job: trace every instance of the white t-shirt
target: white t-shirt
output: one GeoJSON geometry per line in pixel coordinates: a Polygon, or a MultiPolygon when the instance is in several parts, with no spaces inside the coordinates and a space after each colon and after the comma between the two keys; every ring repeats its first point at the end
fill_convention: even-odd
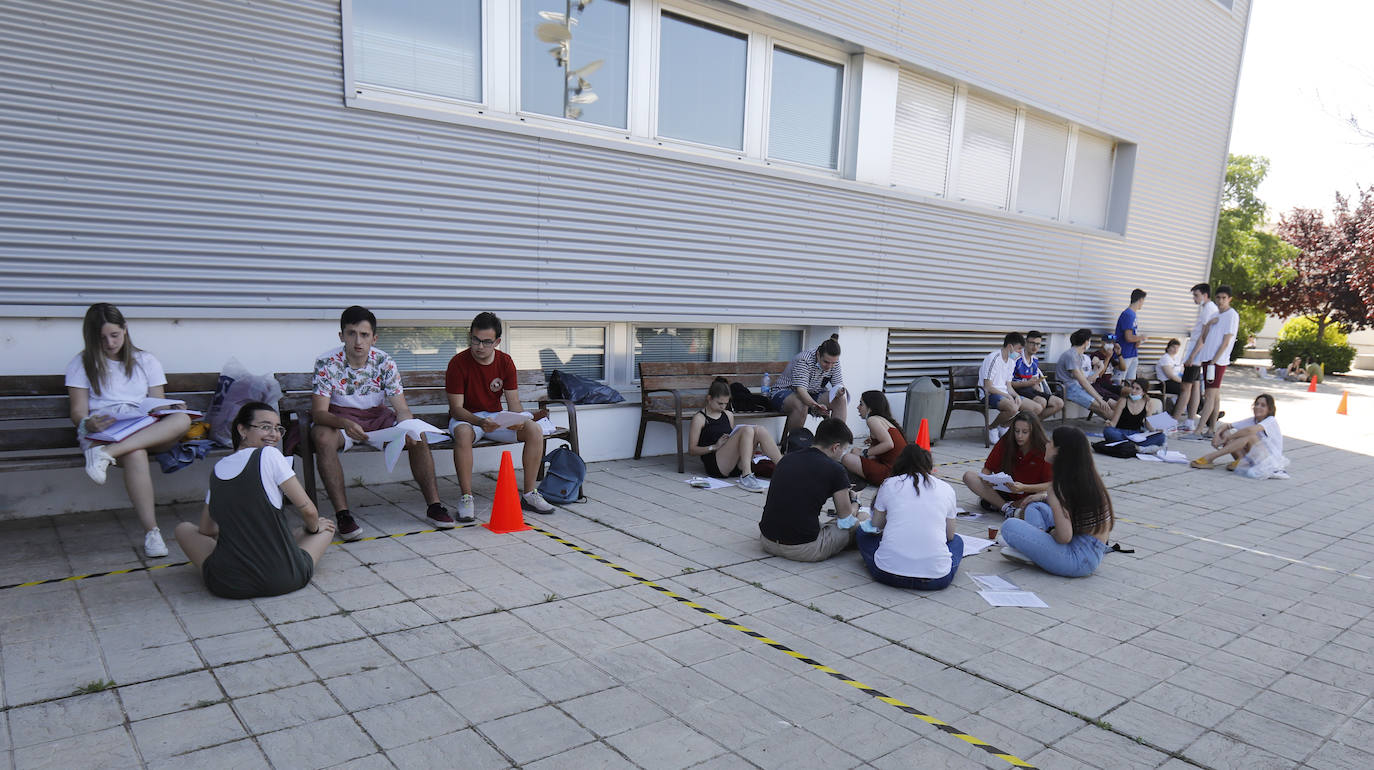
{"type": "MultiPolygon", "coordinates": [[[[1281,431],[1275,417],[1269,416],[1259,423],[1264,444],[1272,456],[1278,458],[1283,456],[1283,439],[1281,431]]],[[[1232,427],[1237,430],[1253,426],[1257,423],[1252,416],[1232,423],[1232,427]]]]}
{"type": "MultiPolygon", "coordinates": [[[[1203,329],[1205,324],[1219,313],[1218,309],[1214,302],[1209,300],[1198,307],[1195,323],[1183,355],[1182,360],[1187,362],[1191,353],[1196,347],[1204,342],[1203,329]]],[[[1199,365],[1208,359],[1200,355],[1193,361],[1194,365],[1199,365]]],[[[1202,352],[1206,352],[1204,347],[1202,352]]]]}
{"type": "Polygon", "coordinates": [[[886,511],[886,521],[881,542],[874,556],[874,562],[881,569],[891,574],[919,578],[939,578],[948,574],[952,565],[952,558],[947,545],[946,520],[956,518],[957,499],[955,491],[948,483],[932,477],[922,484],[921,493],[917,494],[910,475],[888,477],[881,486],[874,502],[874,509],[886,511]]]}
{"type": "Polygon", "coordinates": [[[1178,370],[1182,361],[1165,352],[1158,359],[1156,365],[1156,378],[1161,381],[1175,381],[1175,378],[1181,377],[1181,371],[1178,370]],[[1170,376],[1171,371],[1174,376],[1170,376]]]}
{"type": "Polygon", "coordinates": [[[1014,369],[1017,358],[1009,355],[1004,361],[1002,350],[998,349],[986,356],[979,368],[979,393],[986,396],[983,386],[986,381],[991,380],[993,384],[999,388],[1004,395],[1013,393],[1010,383],[1014,376],[1014,369]]]}
{"type": "MultiPolygon", "coordinates": [[[[270,502],[276,507],[282,507],[283,501],[280,484],[295,475],[291,459],[285,458],[277,447],[269,446],[263,448],[260,466],[263,488],[270,502]]],[[[222,459],[214,466],[214,475],[221,480],[233,479],[242,473],[255,448],[245,447],[222,459]]],[[[209,504],[211,495],[208,490],[204,501],[209,504]]]]}
{"type": "Polygon", "coordinates": [[[1232,307],[1227,310],[1218,314],[1217,321],[1209,332],[1207,338],[1207,345],[1201,357],[1203,361],[1212,361],[1219,366],[1229,365],[1232,346],[1228,346],[1226,350],[1219,350],[1227,334],[1234,335],[1238,332],[1239,320],[1238,312],[1232,307]]]}
{"type": "Polygon", "coordinates": [[[135,363],[132,376],[128,375],[120,362],[108,360],[105,377],[98,395],[92,389],[84,368],[81,354],[77,354],[68,364],[65,377],[65,386],[89,390],[89,413],[94,414],[101,412],[112,412],[123,406],[137,408],[143,400],[148,397],[150,388],[161,386],[167,382],[163,367],[153,355],[144,351],[138,351],[133,354],[135,363]]]}

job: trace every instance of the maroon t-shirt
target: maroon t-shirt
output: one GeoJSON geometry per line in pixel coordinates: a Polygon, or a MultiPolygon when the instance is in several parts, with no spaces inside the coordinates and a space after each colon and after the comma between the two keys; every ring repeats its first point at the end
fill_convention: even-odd
{"type": "MultiPolygon", "coordinates": [[[[1014,481],[1023,484],[1041,484],[1051,481],[1053,477],[1053,465],[1047,461],[1043,452],[1033,450],[1019,456],[1014,462],[1011,474],[1014,481]]],[[[1004,446],[1010,443],[999,441],[993,448],[986,461],[984,467],[996,473],[1002,471],[1004,446]]],[[[1025,493],[1016,496],[1018,500],[1025,493]]]]}
{"type": "Polygon", "coordinates": [[[470,350],[463,350],[453,357],[449,363],[446,374],[446,392],[452,394],[462,394],[464,398],[463,405],[465,409],[475,412],[498,412],[504,410],[504,392],[518,389],[517,371],[512,358],[504,352],[497,350],[493,362],[487,365],[481,365],[474,359],[470,350]]]}

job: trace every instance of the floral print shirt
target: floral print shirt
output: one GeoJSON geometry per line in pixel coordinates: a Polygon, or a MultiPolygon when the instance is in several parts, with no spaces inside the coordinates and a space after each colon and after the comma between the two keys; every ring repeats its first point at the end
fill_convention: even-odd
{"type": "Polygon", "coordinates": [[[354,368],[349,365],[342,346],[319,356],[314,364],[313,395],[329,397],[332,405],[361,409],[370,409],[384,404],[386,399],[403,393],[399,371],[393,359],[386,353],[375,348],[370,350],[367,362],[362,367],[354,368]]]}

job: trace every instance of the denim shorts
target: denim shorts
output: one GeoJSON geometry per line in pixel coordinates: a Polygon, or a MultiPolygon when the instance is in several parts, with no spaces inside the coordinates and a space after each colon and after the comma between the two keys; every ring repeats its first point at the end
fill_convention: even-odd
{"type": "Polygon", "coordinates": [[[1082,387],[1076,380],[1070,380],[1065,383],[1065,398],[1070,401],[1079,405],[1085,408],[1089,408],[1093,405],[1095,401],[1094,397],[1085,390],[1082,387]]]}

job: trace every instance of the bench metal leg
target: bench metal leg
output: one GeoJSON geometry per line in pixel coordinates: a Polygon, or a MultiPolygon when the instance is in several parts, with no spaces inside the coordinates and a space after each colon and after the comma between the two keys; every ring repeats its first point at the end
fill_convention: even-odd
{"type": "Polygon", "coordinates": [[[634,459],[641,459],[642,451],[648,421],[642,414],[639,426],[637,441],[634,455],[634,459]]]}
{"type": "Polygon", "coordinates": [[[677,469],[679,473],[685,473],[685,465],[683,443],[683,423],[681,419],[677,419],[674,424],[676,431],[676,442],[675,446],[677,455],[677,469]]]}

